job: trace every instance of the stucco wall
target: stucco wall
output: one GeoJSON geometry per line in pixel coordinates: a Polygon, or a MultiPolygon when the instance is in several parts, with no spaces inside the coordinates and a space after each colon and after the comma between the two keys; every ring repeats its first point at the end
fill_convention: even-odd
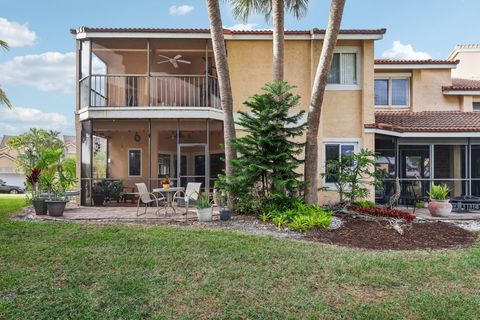
{"type": "Polygon", "coordinates": [[[452,77],[457,78],[464,78],[475,79],[480,80],[480,49],[474,51],[464,52],[457,52],[454,58],[456,60],[460,60],[460,62],[457,66],[457,68],[452,70],[452,77]]]}
{"type": "Polygon", "coordinates": [[[414,112],[427,111],[459,111],[460,107],[459,98],[455,96],[445,96],[442,91],[442,86],[446,86],[451,85],[451,69],[421,69],[419,70],[413,70],[412,75],[412,109],[414,112]]]}

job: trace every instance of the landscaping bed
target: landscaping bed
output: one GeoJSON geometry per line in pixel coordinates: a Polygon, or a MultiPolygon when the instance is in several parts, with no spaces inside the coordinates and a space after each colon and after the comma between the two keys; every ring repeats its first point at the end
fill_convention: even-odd
{"type": "Polygon", "coordinates": [[[335,230],[319,229],[312,230],[305,234],[304,238],[310,241],[320,242],[343,246],[375,250],[408,250],[431,249],[459,248],[471,246],[476,241],[477,235],[474,233],[461,228],[450,223],[438,222],[422,222],[406,223],[401,227],[404,231],[403,235],[399,234],[386,220],[374,219],[365,219],[364,217],[341,214],[341,219],[345,222],[341,228],[335,230]]]}

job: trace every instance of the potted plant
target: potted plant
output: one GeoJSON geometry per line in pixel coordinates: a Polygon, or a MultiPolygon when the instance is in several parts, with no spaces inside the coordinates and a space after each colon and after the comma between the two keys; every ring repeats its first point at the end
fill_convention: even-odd
{"type": "Polygon", "coordinates": [[[39,186],[41,174],[41,169],[37,168],[33,168],[30,174],[26,175],[26,179],[32,190],[32,202],[36,215],[43,215],[47,214],[47,205],[44,198],[41,198],[40,193],[39,186]]]}
{"type": "Polygon", "coordinates": [[[103,206],[105,199],[105,189],[102,182],[96,182],[92,187],[92,199],[94,206],[103,206]]]}
{"type": "Polygon", "coordinates": [[[432,216],[442,216],[450,214],[452,210],[452,206],[449,202],[448,195],[450,191],[447,185],[438,185],[432,184],[431,190],[428,194],[430,197],[430,201],[428,205],[428,210],[432,216]]]}
{"type": "Polygon", "coordinates": [[[226,196],[225,192],[223,192],[221,193],[220,206],[220,220],[225,221],[227,221],[231,219],[231,212],[227,205],[226,196]]]}
{"type": "Polygon", "coordinates": [[[161,181],[162,187],[165,189],[169,189],[171,185],[170,181],[168,176],[164,177],[161,181]]]}
{"type": "Polygon", "coordinates": [[[46,184],[48,185],[49,189],[50,199],[46,201],[49,216],[57,217],[62,216],[67,202],[68,202],[63,195],[62,185],[59,180],[54,177],[53,179],[47,180],[46,184]]]}
{"type": "Polygon", "coordinates": [[[207,191],[204,195],[200,195],[197,201],[197,212],[198,220],[201,222],[208,222],[212,220],[212,212],[213,210],[210,201],[209,193],[207,191]]]}

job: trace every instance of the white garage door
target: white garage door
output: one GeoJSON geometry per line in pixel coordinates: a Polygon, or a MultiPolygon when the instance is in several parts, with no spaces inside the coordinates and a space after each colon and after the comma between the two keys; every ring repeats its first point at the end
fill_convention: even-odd
{"type": "Polygon", "coordinates": [[[25,187],[25,181],[26,181],[24,176],[20,174],[9,174],[1,173],[0,175],[0,179],[4,181],[9,185],[20,187],[25,187]]]}

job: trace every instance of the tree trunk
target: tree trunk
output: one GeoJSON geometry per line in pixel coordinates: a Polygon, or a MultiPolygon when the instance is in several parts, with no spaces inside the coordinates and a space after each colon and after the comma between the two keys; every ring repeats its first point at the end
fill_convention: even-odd
{"type": "Polygon", "coordinates": [[[272,14],[273,24],[273,81],[280,81],[284,79],[284,13],[285,15],[284,6],[284,0],[272,0],[272,8],[273,16],[272,14]]]}
{"type": "MultiPolygon", "coordinates": [[[[217,73],[219,82],[219,89],[221,104],[224,114],[224,135],[225,157],[226,174],[227,178],[233,175],[233,168],[230,161],[237,158],[236,151],[232,142],[232,138],[235,138],[235,126],[233,112],[233,102],[231,85],[230,80],[230,76],[226,52],[226,47],[224,38],[223,27],[220,10],[219,1],[217,0],[206,0],[207,9],[210,22],[210,29],[217,73]]],[[[229,192],[227,195],[229,207],[231,207],[232,201],[232,196],[229,192]]]]}
{"type": "Polygon", "coordinates": [[[326,84],[339,32],[344,8],[345,4],[345,0],[332,0],[329,16],[328,26],[326,32],[323,44],[320,58],[315,77],[307,121],[308,125],[306,140],[304,178],[307,183],[305,187],[305,199],[308,204],[318,204],[318,179],[319,175],[318,164],[318,135],[321,112],[326,84]]]}

